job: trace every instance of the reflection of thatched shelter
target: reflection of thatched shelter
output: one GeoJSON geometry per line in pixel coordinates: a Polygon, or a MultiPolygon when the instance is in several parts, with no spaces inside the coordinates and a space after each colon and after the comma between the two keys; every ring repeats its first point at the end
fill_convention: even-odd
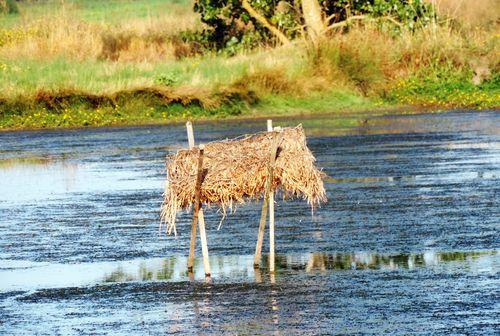
{"type": "MultiPolygon", "coordinates": [[[[314,166],[315,159],[306,145],[306,139],[302,126],[292,128],[285,128],[278,132],[264,132],[240,138],[209,143],[204,146],[203,179],[201,187],[200,201],[207,205],[219,205],[224,211],[235,203],[243,203],[249,199],[259,199],[264,195],[270,157],[269,155],[274,135],[280,134],[271,190],[280,190],[285,197],[303,197],[313,207],[327,200],[322,180],[324,174],[314,166]]],[[[168,158],[167,166],[168,180],[164,196],[164,202],[162,210],[162,218],[170,229],[175,225],[175,219],[178,211],[189,208],[195,201],[195,189],[199,148],[182,150],[168,158]]]]}

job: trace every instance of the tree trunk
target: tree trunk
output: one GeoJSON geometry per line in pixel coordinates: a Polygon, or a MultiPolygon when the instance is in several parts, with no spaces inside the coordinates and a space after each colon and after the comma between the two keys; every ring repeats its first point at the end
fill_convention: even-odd
{"type": "Polygon", "coordinates": [[[307,28],[308,35],[315,43],[323,35],[326,27],[325,22],[323,21],[321,9],[320,5],[318,0],[301,0],[302,8],[302,12],[307,28]]]}

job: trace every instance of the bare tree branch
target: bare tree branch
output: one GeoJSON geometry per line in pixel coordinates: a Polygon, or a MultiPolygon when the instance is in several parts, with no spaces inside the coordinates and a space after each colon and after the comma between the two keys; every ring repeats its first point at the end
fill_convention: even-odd
{"type": "Polygon", "coordinates": [[[261,24],[274,34],[280,41],[283,44],[289,44],[290,40],[278,29],[269,22],[264,16],[260,14],[252,7],[248,1],[249,0],[242,0],[242,7],[255,19],[261,24]]]}
{"type": "Polygon", "coordinates": [[[333,29],[343,27],[345,26],[352,21],[361,20],[370,19],[369,17],[362,15],[355,15],[357,16],[352,16],[343,21],[338,22],[330,25],[323,31],[326,32],[333,29]]]}

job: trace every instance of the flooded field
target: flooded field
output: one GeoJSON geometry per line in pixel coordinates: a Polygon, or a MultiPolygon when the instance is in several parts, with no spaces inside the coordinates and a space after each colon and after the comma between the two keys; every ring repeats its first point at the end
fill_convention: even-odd
{"type": "MultiPolygon", "coordinates": [[[[159,213],[165,177],[163,158],[186,145],[185,128],[178,126],[0,133],[0,335],[58,335],[231,334],[246,335],[265,334],[288,335],[346,334],[350,335],[417,334],[495,335],[500,329],[500,113],[496,111],[461,111],[448,113],[380,117],[346,122],[331,116],[275,120],[276,126],[303,124],[308,135],[308,143],[328,177],[325,185],[329,202],[312,214],[308,205],[300,200],[283,202],[279,198],[276,207],[277,273],[268,274],[266,254],[260,272],[252,267],[261,204],[242,205],[217,229],[221,216],[215,208],[205,211],[213,278],[205,280],[201,260],[195,261],[195,279],[190,279],[186,271],[191,215],[183,212],[178,221],[178,238],[158,233],[159,213]]],[[[265,130],[265,120],[195,125],[195,136],[201,143],[265,130]]]]}

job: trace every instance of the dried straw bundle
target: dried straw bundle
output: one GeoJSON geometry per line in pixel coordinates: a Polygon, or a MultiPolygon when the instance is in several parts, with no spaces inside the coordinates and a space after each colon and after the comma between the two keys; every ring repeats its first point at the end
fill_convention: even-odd
{"type": "MultiPolygon", "coordinates": [[[[280,136],[277,158],[275,163],[272,190],[281,190],[284,197],[303,197],[313,208],[326,200],[322,178],[326,175],[314,166],[315,159],[306,144],[306,138],[301,124],[294,128],[285,128],[278,132],[264,132],[240,138],[209,143],[205,145],[203,166],[204,174],[200,200],[208,206],[218,203],[225,215],[227,208],[231,209],[234,203],[243,203],[247,200],[263,197],[268,172],[267,167],[270,157],[270,150],[274,136],[280,136]]],[[[167,223],[167,233],[175,228],[175,220],[178,211],[189,208],[194,202],[194,194],[197,172],[199,148],[181,150],[167,159],[167,170],[168,176],[162,209],[162,222],[167,223]]]]}

